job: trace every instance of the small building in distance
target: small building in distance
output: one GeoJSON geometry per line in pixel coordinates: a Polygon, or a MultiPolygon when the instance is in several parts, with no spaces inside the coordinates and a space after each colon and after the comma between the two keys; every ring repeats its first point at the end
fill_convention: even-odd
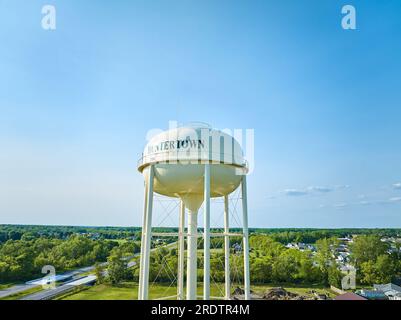
{"type": "Polygon", "coordinates": [[[382,292],[391,300],[401,300],[401,287],[392,283],[387,283],[389,284],[374,284],[374,290],[377,291],[382,292]]]}
{"type": "Polygon", "coordinates": [[[384,292],[376,290],[370,290],[362,289],[358,291],[356,291],[357,294],[366,298],[370,300],[388,300],[388,298],[384,293],[384,292]]]}
{"type": "Polygon", "coordinates": [[[234,243],[232,246],[234,253],[238,254],[242,252],[242,248],[241,244],[237,243],[234,243]]]}
{"type": "Polygon", "coordinates": [[[296,249],[302,251],[309,250],[313,252],[317,251],[316,250],[316,247],[314,245],[310,244],[303,243],[299,242],[301,243],[288,243],[286,246],[286,248],[291,249],[296,249]]]}

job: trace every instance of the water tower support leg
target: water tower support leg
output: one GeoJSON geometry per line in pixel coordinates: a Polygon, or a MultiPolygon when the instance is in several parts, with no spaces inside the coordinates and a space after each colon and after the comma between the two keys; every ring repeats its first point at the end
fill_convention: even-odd
{"type": "Polygon", "coordinates": [[[185,238],[184,234],[185,230],[185,205],[183,201],[181,200],[180,208],[179,225],[179,251],[178,272],[178,299],[183,301],[184,297],[184,262],[185,256],[184,258],[185,244],[185,238]]]}
{"type": "Polygon", "coordinates": [[[189,210],[188,217],[188,223],[187,258],[187,290],[186,292],[187,296],[187,300],[196,300],[197,294],[197,211],[193,211],[189,210]]]}
{"type": "Polygon", "coordinates": [[[245,300],[250,300],[250,280],[249,257],[249,243],[248,224],[247,201],[247,194],[246,175],[243,175],[241,186],[242,190],[242,200],[243,222],[243,242],[244,264],[244,282],[245,300]]]}
{"type": "Polygon", "coordinates": [[[225,232],[224,241],[225,265],[225,298],[226,300],[230,300],[231,296],[230,295],[230,286],[231,288],[230,279],[230,249],[229,228],[229,208],[228,195],[224,196],[224,234],[225,232]]]}
{"type": "Polygon", "coordinates": [[[143,264],[142,285],[142,300],[148,300],[149,271],[150,256],[151,244],[151,234],[152,220],[153,198],[153,194],[154,172],[154,168],[152,164],[149,169],[149,179],[147,185],[147,203],[146,207],[147,211],[146,216],[147,216],[146,220],[146,224],[144,250],[143,264]]]}
{"type": "Polygon", "coordinates": [[[204,189],[204,289],[203,300],[210,300],[210,163],[205,164],[204,189]]]}
{"type": "Polygon", "coordinates": [[[139,284],[138,293],[138,300],[143,300],[143,259],[144,255],[145,231],[146,227],[147,209],[147,188],[145,188],[144,196],[144,200],[143,221],[141,232],[141,242],[140,263],[139,284]]]}

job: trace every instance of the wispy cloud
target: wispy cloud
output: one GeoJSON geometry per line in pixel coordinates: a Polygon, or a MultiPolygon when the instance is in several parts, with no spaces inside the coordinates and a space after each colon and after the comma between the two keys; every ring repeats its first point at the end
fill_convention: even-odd
{"type": "Polygon", "coordinates": [[[384,200],[382,200],[370,201],[369,204],[378,205],[387,205],[392,203],[401,202],[401,197],[394,197],[384,200]]]}
{"type": "Polygon", "coordinates": [[[286,189],[281,193],[283,193],[288,196],[303,196],[308,194],[309,193],[305,190],[295,189],[286,189]]]}
{"type": "MultiPolygon", "coordinates": [[[[357,200],[349,202],[342,202],[331,204],[322,204],[318,207],[322,209],[325,208],[330,208],[342,209],[347,207],[370,206],[388,206],[392,204],[401,204],[401,196],[392,197],[385,199],[372,199],[368,196],[364,194],[360,194],[356,196],[357,200]]],[[[315,192],[315,193],[319,192],[323,193],[326,192],[335,191],[339,189],[345,189],[349,188],[348,184],[343,186],[327,187],[308,187],[306,190],[310,193],[315,192]]],[[[396,183],[391,186],[395,189],[401,189],[401,183],[396,183]]],[[[387,188],[388,191],[388,185],[387,188]]]]}
{"type": "Polygon", "coordinates": [[[334,207],[338,209],[341,209],[346,207],[349,205],[346,203],[337,203],[339,204],[335,204],[334,207]]]}
{"type": "Polygon", "coordinates": [[[333,192],[337,190],[350,188],[349,187],[349,185],[338,185],[334,186],[309,186],[301,189],[293,188],[286,189],[278,193],[283,194],[287,196],[305,196],[311,194],[323,194],[333,192]]]}
{"type": "Polygon", "coordinates": [[[352,186],[348,185],[337,185],[333,187],[337,190],[345,189],[348,189],[352,186]]]}
{"type": "Polygon", "coordinates": [[[308,191],[313,192],[318,192],[325,193],[332,192],[334,189],[332,187],[322,186],[309,186],[307,189],[308,191]]]}
{"type": "Polygon", "coordinates": [[[401,197],[395,197],[385,200],[362,200],[356,203],[353,204],[357,205],[367,206],[370,205],[388,205],[388,204],[401,202],[401,197]]]}
{"type": "Polygon", "coordinates": [[[401,190],[401,183],[395,183],[394,185],[393,183],[393,188],[399,190],[401,190]]]}

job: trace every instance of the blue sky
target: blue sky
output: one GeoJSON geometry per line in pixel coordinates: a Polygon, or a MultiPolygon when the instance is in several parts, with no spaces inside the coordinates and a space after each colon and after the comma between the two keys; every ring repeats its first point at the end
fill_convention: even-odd
{"type": "Polygon", "coordinates": [[[170,120],[181,122],[204,121],[218,128],[255,129],[255,170],[248,181],[250,226],[269,227],[401,227],[401,24],[401,1],[337,1],[333,0],[285,1],[206,1],[163,0],[145,1],[41,1],[1,0],[0,5],[0,210],[0,223],[98,225],[139,225],[141,221],[143,186],[142,176],[136,171],[136,162],[145,144],[146,133],[153,128],[167,128],[170,120]],[[51,3],[57,8],[57,30],[45,32],[41,27],[41,7],[51,3]],[[357,30],[343,30],[341,9],[344,4],[354,4],[357,12],[357,30]]]}

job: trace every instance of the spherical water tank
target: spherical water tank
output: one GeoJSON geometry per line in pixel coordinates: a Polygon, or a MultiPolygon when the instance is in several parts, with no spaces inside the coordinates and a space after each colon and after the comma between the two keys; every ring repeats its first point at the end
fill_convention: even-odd
{"type": "Polygon", "coordinates": [[[177,197],[182,199],[189,210],[197,211],[203,202],[204,184],[204,164],[209,162],[211,179],[210,184],[210,197],[219,197],[227,195],[234,191],[239,186],[243,174],[246,174],[247,169],[241,146],[232,136],[219,130],[213,129],[208,126],[196,124],[167,130],[153,137],[146,146],[138,165],[138,170],[143,173],[146,182],[148,177],[150,165],[154,165],[154,191],[159,194],[171,197],[177,197]]]}

